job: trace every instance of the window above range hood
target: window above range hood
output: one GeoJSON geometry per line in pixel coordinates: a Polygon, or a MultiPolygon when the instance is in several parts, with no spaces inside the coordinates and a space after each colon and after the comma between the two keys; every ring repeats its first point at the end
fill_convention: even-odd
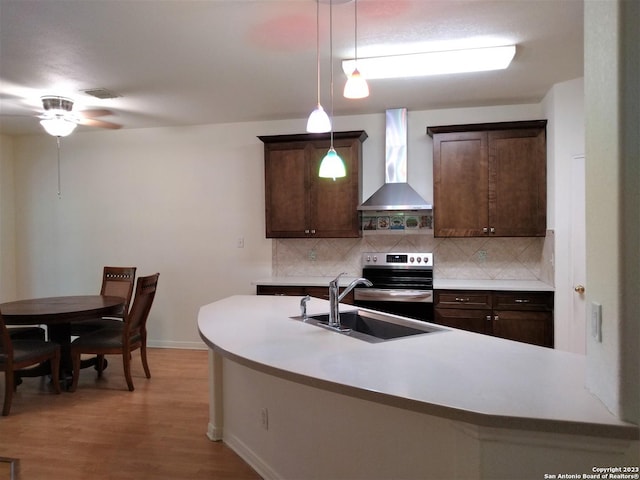
{"type": "Polygon", "coordinates": [[[385,184],[359,206],[357,210],[368,211],[431,210],[433,204],[424,200],[407,182],[407,108],[386,110],[385,162],[385,184]]]}

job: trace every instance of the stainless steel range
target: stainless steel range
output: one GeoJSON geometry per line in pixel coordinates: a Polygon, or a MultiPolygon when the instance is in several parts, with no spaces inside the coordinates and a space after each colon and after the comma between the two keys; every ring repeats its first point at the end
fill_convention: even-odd
{"type": "Polygon", "coordinates": [[[354,289],[354,298],[356,305],[425,321],[433,321],[433,253],[397,253],[363,253],[362,258],[363,272],[362,276],[373,283],[372,287],[359,287],[354,289]]]}

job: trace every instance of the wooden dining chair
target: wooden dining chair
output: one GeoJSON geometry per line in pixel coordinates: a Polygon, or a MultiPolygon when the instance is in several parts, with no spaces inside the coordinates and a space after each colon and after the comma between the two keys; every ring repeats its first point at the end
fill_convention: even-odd
{"type": "Polygon", "coordinates": [[[15,388],[15,371],[44,362],[49,361],[53,387],[56,393],[60,393],[59,375],[60,355],[60,346],[56,343],[39,340],[13,340],[0,312],[0,371],[4,371],[5,381],[5,391],[2,415],[5,416],[9,415],[15,388]]]}
{"type": "Polygon", "coordinates": [[[37,326],[22,326],[20,327],[12,327],[8,328],[9,334],[12,340],[39,340],[44,341],[46,338],[46,333],[44,328],[37,326]]]}
{"type": "Polygon", "coordinates": [[[79,380],[81,354],[96,354],[98,377],[102,376],[104,365],[104,356],[108,354],[118,354],[122,355],[125,376],[129,390],[133,391],[134,387],[131,375],[131,352],[140,348],[142,362],[146,377],[150,378],[151,376],[147,361],[146,343],[147,339],[146,323],[156,292],[159,273],[144,277],[140,277],[137,281],[133,304],[129,312],[125,316],[123,322],[114,322],[109,326],[93,332],[81,335],[71,343],[71,353],[73,368],[73,379],[70,391],[75,391],[79,380]]]}
{"type": "Polygon", "coordinates": [[[77,336],[88,333],[113,325],[113,322],[122,322],[124,316],[128,311],[134,287],[136,271],[136,267],[121,267],[105,266],[103,269],[102,285],[100,293],[102,295],[121,297],[125,299],[125,303],[121,312],[113,316],[107,317],[89,318],[85,320],[73,322],[71,325],[71,336],[77,336]]]}

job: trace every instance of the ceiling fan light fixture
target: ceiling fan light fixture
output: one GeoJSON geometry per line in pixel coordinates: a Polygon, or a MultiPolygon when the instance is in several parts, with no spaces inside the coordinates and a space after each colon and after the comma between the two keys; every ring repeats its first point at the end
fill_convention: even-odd
{"type": "Polygon", "coordinates": [[[40,123],[48,134],[58,137],[65,137],[69,135],[73,132],[77,125],[76,123],[61,116],[57,116],[50,118],[45,118],[40,121],[40,123]]]}

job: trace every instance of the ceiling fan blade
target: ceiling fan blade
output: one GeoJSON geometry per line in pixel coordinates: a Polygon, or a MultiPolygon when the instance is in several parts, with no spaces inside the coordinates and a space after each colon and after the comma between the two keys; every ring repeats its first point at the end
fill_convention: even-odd
{"type": "Polygon", "coordinates": [[[87,110],[83,110],[76,112],[78,113],[80,117],[87,118],[92,118],[106,116],[113,115],[113,111],[106,109],[85,109],[87,110]]]}
{"type": "Polygon", "coordinates": [[[95,127],[110,129],[119,129],[123,126],[114,123],[101,120],[92,119],[86,118],[82,118],[78,120],[79,124],[88,126],[95,127]]]}

